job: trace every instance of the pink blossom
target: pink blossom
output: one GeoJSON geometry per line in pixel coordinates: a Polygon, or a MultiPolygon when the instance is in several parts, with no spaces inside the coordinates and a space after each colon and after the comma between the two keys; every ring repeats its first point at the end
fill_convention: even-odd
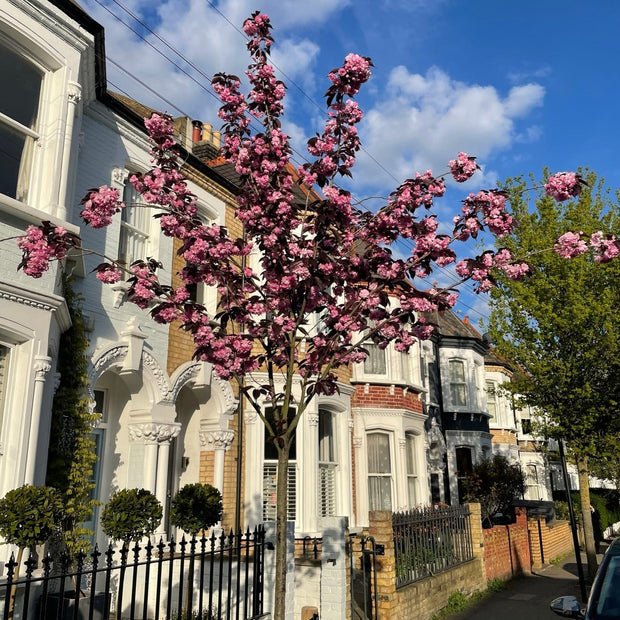
{"type": "Polygon", "coordinates": [[[61,260],[65,258],[68,248],[75,244],[64,227],[56,226],[47,221],[38,226],[28,226],[25,235],[18,238],[18,247],[23,251],[23,256],[18,268],[22,268],[26,275],[39,279],[49,267],[49,263],[53,260],[61,260]]]}
{"type": "Polygon", "coordinates": [[[555,251],[564,258],[573,258],[587,252],[588,246],[582,238],[583,232],[568,232],[558,238],[557,242],[554,246],[555,251]]]}
{"type": "Polygon", "coordinates": [[[561,172],[555,174],[550,177],[544,187],[546,194],[552,197],[559,202],[567,200],[580,194],[583,181],[579,176],[573,172],[561,172]]]}
{"type": "Polygon", "coordinates": [[[117,282],[121,279],[122,275],[121,271],[116,266],[109,264],[105,263],[96,268],[96,277],[102,282],[108,284],[113,284],[117,282]]]}
{"type": "Polygon", "coordinates": [[[595,260],[600,263],[607,263],[619,256],[620,252],[620,241],[616,239],[614,235],[603,236],[603,232],[599,231],[591,235],[590,240],[590,247],[594,250],[595,256],[595,260]]]}
{"type": "Polygon", "coordinates": [[[113,188],[108,188],[106,184],[99,188],[90,190],[82,200],[80,204],[84,205],[84,208],[79,215],[89,224],[94,228],[100,228],[108,226],[111,223],[113,215],[119,212],[124,205],[119,202],[119,193],[117,189],[113,188]]]}
{"type": "Polygon", "coordinates": [[[456,160],[450,160],[449,165],[452,176],[458,182],[463,182],[471,178],[478,168],[477,164],[475,162],[475,157],[468,156],[466,153],[460,152],[458,155],[456,160]]]}

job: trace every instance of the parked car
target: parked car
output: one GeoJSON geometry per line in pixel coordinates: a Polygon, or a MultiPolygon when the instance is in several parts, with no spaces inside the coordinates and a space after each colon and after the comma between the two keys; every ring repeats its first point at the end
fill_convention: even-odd
{"type": "Polygon", "coordinates": [[[552,601],[550,605],[552,611],[560,616],[574,618],[580,620],[620,620],[620,538],[616,538],[609,547],[604,556],[593,583],[588,601],[584,610],[575,596],[562,596],[552,601]]]}

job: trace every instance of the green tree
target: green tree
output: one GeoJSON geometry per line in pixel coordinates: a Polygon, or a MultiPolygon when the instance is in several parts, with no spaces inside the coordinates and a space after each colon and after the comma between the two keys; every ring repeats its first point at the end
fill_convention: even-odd
{"type": "Polygon", "coordinates": [[[522,497],[525,490],[525,477],[519,464],[511,464],[505,456],[496,453],[492,458],[484,459],[474,466],[472,473],[462,482],[466,501],[474,501],[480,503],[482,519],[485,526],[491,527],[493,517],[500,513],[505,514],[511,507],[514,500],[522,497]]]}
{"type": "Polygon", "coordinates": [[[550,249],[557,238],[568,230],[589,235],[599,230],[618,234],[620,215],[618,205],[594,173],[586,171],[583,175],[587,183],[578,199],[559,204],[540,193],[536,194],[533,206],[522,192],[525,186],[521,179],[509,179],[505,185],[519,226],[513,235],[498,241],[519,256],[530,255],[531,274],[517,283],[497,274],[498,286],[491,294],[490,335],[499,353],[510,359],[525,372],[515,380],[512,389],[529,405],[539,409],[546,421],[545,434],[565,441],[578,469],[589,573],[592,578],[596,569],[596,559],[589,505],[589,460],[597,456],[607,436],[617,430],[618,380],[620,365],[620,261],[598,265],[589,253],[568,261],[550,249]]]}

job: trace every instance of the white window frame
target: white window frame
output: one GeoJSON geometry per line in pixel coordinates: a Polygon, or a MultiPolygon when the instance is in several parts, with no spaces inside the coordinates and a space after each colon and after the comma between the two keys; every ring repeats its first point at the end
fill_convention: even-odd
{"type": "Polygon", "coordinates": [[[450,358],[448,361],[449,381],[450,399],[451,404],[455,407],[467,407],[468,400],[467,369],[467,364],[466,360],[459,358],[450,358]],[[463,390],[463,402],[460,402],[460,399],[455,398],[455,387],[463,390]],[[457,363],[462,370],[462,377],[455,377],[455,373],[453,371],[457,366],[457,363]]]}
{"type": "Polygon", "coordinates": [[[318,484],[318,516],[323,517],[336,516],[337,480],[338,461],[337,450],[337,428],[335,413],[328,409],[319,408],[318,432],[318,476],[317,480],[318,484]],[[325,435],[321,436],[322,421],[328,418],[330,421],[330,432],[325,435]],[[327,451],[328,455],[323,448],[322,441],[327,441],[329,444],[327,451]]]}
{"type": "Polygon", "coordinates": [[[497,392],[498,386],[496,382],[491,380],[486,380],[486,392],[487,410],[490,416],[489,421],[497,423],[498,421],[499,405],[499,401],[497,392]]]}
{"type": "Polygon", "coordinates": [[[153,223],[151,208],[143,200],[139,199],[140,195],[130,183],[129,177],[136,172],[127,171],[122,194],[122,198],[125,205],[121,212],[121,218],[118,249],[118,260],[123,262],[127,268],[136,260],[146,259],[150,252],[153,223]],[[121,255],[124,248],[125,256],[121,255]]]}
{"type": "Polygon", "coordinates": [[[30,64],[34,70],[40,74],[40,81],[39,96],[36,108],[37,110],[33,127],[28,127],[9,116],[0,112],[0,126],[24,138],[24,147],[21,155],[15,196],[2,194],[25,204],[32,198],[31,188],[33,180],[32,174],[38,150],[36,146],[40,139],[40,130],[44,108],[43,104],[46,88],[48,68],[43,67],[39,61],[33,57],[31,53],[18,43],[0,33],[0,45],[30,64]],[[22,188],[20,194],[20,184],[22,188]]]}
{"type": "Polygon", "coordinates": [[[420,492],[419,485],[417,454],[418,443],[416,434],[412,432],[406,432],[405,437],[407,488],[407,494],[409,505],[412,508],[418,505],[420,492]]]}
{"type": "Polygon", "coordinates": [[[368,430],[366,434],[366,452],[368,485],[368,504],[369,510],[393,510],[395,506],[396,497],[394,485],[394,472],[396,463],[394,458],[393,445],[393,433],[378,429],[368,430]],[[373,436],[381,436],[387,438],[387,452],[389,459],[389,472],[377,472],[371,471],[370,464],[370,438],[373,436]],[[390,506],[388,507],[382,504],[378,507],[373,505],[373,494],[371,490],[371,479],[385,479],[389,480],[390,506]]]}
{"type": "MultiPolygon", "coordinates": [[[[270,521],[275,520],[276,516],[277,460],[265,458],[265,449],[268,436],[267,429],[263,426],[263,441],[262,452],[263,460],[262,483],[262,517],[263,521],[270,521]]],[[[298,511],[297,508],[297,489],[298,481],[297,468],[299,455],[298,454],[299,446],[296,445],[296,450],[295,459],[288,459],[287,478],[287,520],[292,521],[296,521],[298,511]]],[[[300,429],[297,427],[295,433],[300,429]]]]}
{"type": "MultiPolygon", "coordinates": [[[[10,399],[10,381],[12,364],[13,348],[6,343],[0,341],[0,348],[6,352],[0,360],[0,438],[2,438],[4,434],[3,432],[5,419],[6,419],[5,412],[6,406],[10,399]]],[[[0,454],[3,454],[3,446],[0,440],[0,454]]]]}
{"type": "Polygon", "coordinates": [[[363,363],[363,373],[365,377],[369,376],[387,378],[389,375],[389,359],[388,352],[389,346],[383,349],[382,350],[378,344],[371,342],[364,343],[363,347],[368,350],[368,356],[363,363]],[[378,361],[380,366],[381,357],[383,360],[383,369],[374,367],[375,363],[378,361]]]}

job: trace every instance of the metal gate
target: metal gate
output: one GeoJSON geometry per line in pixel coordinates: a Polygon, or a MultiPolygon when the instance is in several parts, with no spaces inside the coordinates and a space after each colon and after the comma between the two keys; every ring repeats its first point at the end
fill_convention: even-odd
{"type": "Polygon", "coordinates": [[[353,620],[378,620],[377,602],[376,556],[385,554],[383,545],[377,545],[373,537],[364,535],[352,534],[349,540],[350,549],[351,593],[351,616],[353,620]]]}

